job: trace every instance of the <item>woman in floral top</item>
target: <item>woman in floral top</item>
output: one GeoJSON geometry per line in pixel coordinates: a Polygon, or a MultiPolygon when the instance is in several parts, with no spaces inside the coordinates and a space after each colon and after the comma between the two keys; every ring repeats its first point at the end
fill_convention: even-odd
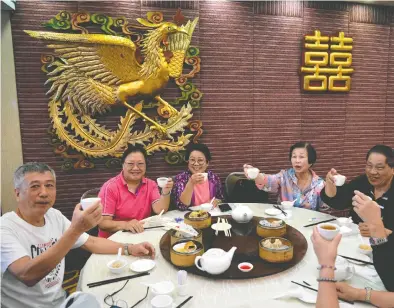
{"type": "MultiPolygon", "coordinates": [[[[316,174],[311,168],[314,163],[316,162],[317,156],[316,152],[312,145],[306,142],[298,142],[290,147],[289,158],[292,164],[292,168],[285,170],[281,170],[279,173],[271,175],[260,173],[255,181],[257,187],[266,191],[277,193],[279,191],[278,201],[291,201],[295,200],[294,206],[314,210],[322,209],[322,207],[328,207],[321,202],[320,193],[324,186],[324,180],[318,176],[316,174]]],[[[246,169],[253,166],[245,165],[244,170],[246,175],[246,169]]]]}
{"type": "Polygon", "coordinates": [[[188,163],[188,170],[179,174],[175,177],[175,183],[172,192],[176,205],[179,210],[187,210],[189,206],[194,206],[210,202],[214,196],[216,205],[223,197],[223,191],[221,182],[219,176],[207,169],[211,158],[210,152],[207,146],[203,144],[192,144],[186,149],[185,158],[188,163]]]}

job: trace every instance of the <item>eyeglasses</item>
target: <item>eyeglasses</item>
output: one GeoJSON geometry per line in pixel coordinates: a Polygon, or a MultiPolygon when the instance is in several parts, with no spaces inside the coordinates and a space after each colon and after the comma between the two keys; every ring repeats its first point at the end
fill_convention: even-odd
{"type": "Polygon", "coordinates": [[[146,164],[142,162],[135,163],[133,162],[124,162],[124,163],[127,167],[134,168],[136,165],[138,169],[142,169],[144,168],[146,164]]]}
{"type": "MultiPolygon", "coordinates": [[[[121,307],[117,305],[121,304],[119,303],[121,302],[126,304],[126,308],[127,307],[127,303],[125,301],[121,300],[117,300],[116,303],[113,297],[115,295],[124,289],[127,284],[129,281],[128,279],[125,284],[120,289],[116,291],[111,294],[107,294],[104,299],[105,304],[106,304],[111,307],[121,307]],[[111,299],[112,304],[107,302],[109,300],[107,299],[111,299]]],[[[129,308],[131,308],[135,307],[147,298],[149,291],[149,287],[147,287],[147,290],[145,296],[134,304],[134,305],[129,308]]]]}
{"type": "Polygon", "coordinates": [[[198,164],[196,165],[202,165],[206,163],[207,162],[203,159],[193,160],[195,159],[190,159],[189,162],[190,164],[194,165],[198,164]]]}
{"type": "Polygon", "coordinates": [[[385,166],[374,166],[367,164],[366,167],[367,170],[372,171],[373,171],[375,168],[376,172],[380,172],[384,170],[387,167],[385,166]]]}

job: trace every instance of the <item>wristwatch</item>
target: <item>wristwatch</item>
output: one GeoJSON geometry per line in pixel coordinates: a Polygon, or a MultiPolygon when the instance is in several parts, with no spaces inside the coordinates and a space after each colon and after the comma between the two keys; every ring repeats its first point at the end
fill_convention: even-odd
{"type": "Polygon", "coordinates": [[[377,246],[385,243],[388,242],[387,238],[375,238],[371,237],[370,236],[369,241],[372,247],[373,246],[377,246]]]}
{"type": "Polygon", "coordinates": [[[366,302],[370,303],[371,301],[371,294],[372,288],[368,287],[365,287],[366,292],[365,301],[366,302]]]}
{"type": "Polygon", "coordinates": [[[129,256],[130,255],[128,249],[129,244],[125,244],[124,247],[124,254],[125,256],[129,256]]]}

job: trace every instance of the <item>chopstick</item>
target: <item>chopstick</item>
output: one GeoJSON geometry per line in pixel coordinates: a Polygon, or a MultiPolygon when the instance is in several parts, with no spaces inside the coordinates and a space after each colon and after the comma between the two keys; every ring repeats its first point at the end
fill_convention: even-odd
{"type": "Polygon", "coordinates": [[[329,222],[334,221],[337,219],[335,218],[331,218],[333,219],[329,219],[327,220],[321,221],[314,223],[303,226],[306,227],[317,225],[321,223],[329,222]]]}
{"type": "Polygon", "coordinates": [[[355,261],[366,264],[371,265],[375,265],[371,262],[370,262],[354,258],[341,255],[339,255],[339,256],[349,260],[355,261]]]}
{"type": "MultiPolygon", "coordinates": [[[[294,281],[290,281],[293,283],[313,291],[318,292],[318,290],[311,287],[309,287],[300,283],[294,281]]],[[[341,301],[354,305],[354,302],[353,301],[349,301],[344,299],[339,298],[337,298],[341,301]]]]}
{"type": "Polygon", "coordinates": [[[285,215],[283,216],[287,216],[287,214],[283,209],[282,210],[279,206],[275,205],[273,207],[281,211],[282,213],[283,214],[285,215]]]}
{"type": "Polygon", "coordinates": [[[91,288],[103,285],[117,282],[121,281],[126,280],[137,278],[143,276],[150,275],[150,273],[148,272],[144,272],[138,274],[121,277],[116,278],[112,279],[104,280],[96,282],[89,283],[86,285],[90,288],[91,288]]]}
{"type": "Polygon", "coordinates": [[[177,306],[175,307],[178,308],[179,308],[185,305],[193,296],[189,296],[189,297],[177,306]]]}
{"type": "MultiPolygon", "coordinates": [[[[144,228],[144,230],[154,229],[157,228],[162,228],[166,226],[161,226],[163,225],[159,226],[156,226],[144,228]]],[[[131,232],[133,231],[127,230],[122,230],[122,232],[131,232]]]]}

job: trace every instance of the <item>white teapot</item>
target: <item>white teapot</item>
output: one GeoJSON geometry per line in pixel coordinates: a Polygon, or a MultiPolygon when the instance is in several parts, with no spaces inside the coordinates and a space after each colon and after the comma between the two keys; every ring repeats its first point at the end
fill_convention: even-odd
{"type": "Polygon", "coordinates": [[[236,222],[241,223],[246,223],[250,221],[253,217],[253,213],[251,209],[247,206],[241,205],[239,206],[238,206],[233,210],[232,211],[232,217],[236,222]]]}
{"type": "MultiPolygon", "coordinates": [[[[335,263],[336,270],[335,271],[335,280],[340,281],[342,281],[347,280],[352,278],[355,272],[354,266],[348,262],[348,261],[343,258],[338,256],[335,263]]],[[[317,276],[318,274],[319,276],[319,270],[318,272],[317,276]]]]}
{"type": "Polygon", "coordinates": [[[222,273],[226,271],[230,267],[233,256],[235,251],[238,247],[233,247],[227,252],[218,248],[211,248],[201,256],[197,256],[195,260],[195,264],[198,269],[205,271],[213,275],[217,275],[222,273]]]}

